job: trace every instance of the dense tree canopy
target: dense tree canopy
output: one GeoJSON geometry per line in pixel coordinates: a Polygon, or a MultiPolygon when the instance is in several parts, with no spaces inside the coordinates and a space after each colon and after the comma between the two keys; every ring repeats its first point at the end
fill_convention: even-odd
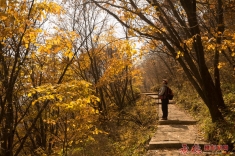
{"type": "MultiPolygon", "coordinates": [[[[0,155],[14,156],[21,155],[67,155],[71,154],[72,148],[81,153],[97,140],[103,143],[104,136],[108,134],[106,141],[115,149],[112,153],[118,152],[122,156],[132,150],[125,143],[147,142],[138,138],[130,139],[129,135],[135,136],[155,121],[157,117],[148,115],[155,112],[156,108],[152,109],[147,98],[141,103],[137,102],[141,91],[149,91],[149,86],[153,86],[162,77],[169,76],[171,80],[180,78],[186,75],[209,110],[213,122],[226,119],[223,113],[227,106],[224,100],[221,86],[223,73],[228,76],[229,72],[222,69],[231,67],[234,63],[235,49],[234,21],[233,19],[235,2],[223,0],[177,0],[79,0],[57,1],[51,0],[0,0],[0,7],[0,155]],[[143,46],[137,51],[135,40],[143,46]],[[127,128],[135,129],[132,135],[127,128]],[[149,106],[145,109],[146,100],[149,106]],[[143,81],[142,76],[148,78],[143,81]],[[117,24],[116,19],[122,26],[117,24]],[[97,137],[98,133],[101,137],[97,137]]],[[[104,154],[108,148],[104,147],[104,154]]]]}
{"type": "Polygon", "coordinates": [[[163,49],[165,53],[170,55],[177,60],[194,87],[209,109],[213,121],[223,120],[223,117],[220,111],[226,108],[221,89],[221,82],[219,70],[225,63],[231,63],[233,59],[231,57],[233,54],[234,43],[233,32],[234,30],[227,26],[231,21],[225,21],[224,17],[232,15],[233,3],[221,0],[214,1],[206,0],[197,1],[195,0],[184,0],[176,1],[166,0],[162,1],[154,0],[149,0],[137,1],[133,0],[111,1],[100,1],[92,0],[95,4],[113,16],[123,25],[129,29],[129,35],[143,37],[148,40],[149,50],[163,49]],[[227,58],[226,62],[221,61],[221,54],[227,58]],[[212,57],[210,63],[207,62],[207,57],[212,57]]]}

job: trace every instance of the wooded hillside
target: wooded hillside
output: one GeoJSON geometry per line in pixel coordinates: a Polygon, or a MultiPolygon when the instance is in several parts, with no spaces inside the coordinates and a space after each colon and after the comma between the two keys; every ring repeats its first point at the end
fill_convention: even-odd
{"type": "Polygon", "coordinates": [[[235,2],[231,0],[182,0],[178,1],[166,0],[144,0],[140,1],[130,0],[70,0],[66,1],[40,0],[0,0],[0,132],[0,155],[8,156],[35,155],[93,155],[98,153],[102,155],[144,155],[147,149],[147,145],[155,128],[157,116],[156,106],[151,100],[141,96],[140,92],[153,91],[158,91],[162,79],[167,78],[174,92],[177,103],[193,114],[200,120],[201,128],[207,139],[217,144],[221,143],[227,144],[233,149],[235,140],[235,80],[234,73],[235,39],[234,14],[235,2]]]}

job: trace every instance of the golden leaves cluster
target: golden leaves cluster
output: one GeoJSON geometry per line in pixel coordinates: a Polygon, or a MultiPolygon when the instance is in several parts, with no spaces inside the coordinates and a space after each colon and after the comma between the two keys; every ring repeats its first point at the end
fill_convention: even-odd
{"type": "MultiPolygon", "coordinates": [[[[110,46],[112,53],[112,57],[108,57],[107,62],[105,65],[105,71],[103,75],[100,80],[100,84],[99,85],[108,83],[116,81],[118,79],[125,79],[126,76],[128,76],[124,74],[127,67],[128,69],[131,68],[132,68],[134,61],[135,63],[135,57],[133,56],[137,55],[137,51],[135,49],[135,44],[130,41],[126,40],[119,40],[119,41],[112,43],[111,48],[110,46]]],[[[132,73],[131,71],[130,74],[132,73]]]]}
{"type": "Polygon", "coordinates": [[[7,6],[4,0],[0,2],[4,3],[3,4],[0,10],[0,40],[4,46],[4,44],[8,38],[17,38],[20,43],[22,39],[22,43],[26,49],[29,47],[29,44],[35,44],[37,40],[38,34],[42,33],[42,29],[35,27],[35,23],[41,21],[45,19],[47,14],[59,14],[63,13],[63,10],[61,6],[56,3],[52,2],[43,1],[41,2],[29,3],[29,2],[25,0],[17,2],[18,1],[8,1],[7,6]]]}
{"type": "Polygon", "coordinates": [[[43,53],[51,54],[50,53],[56,54],[60,52],[63,56],[67,56],[70,60],[72,58],[74,54],[72,48],[73,48],[73,44],[74,40],[79,37],[75,32],[64,31],[57,28],[57,34],[53,35],[52,35],[46,40],[44,45],[42,45],[38,48],[38,52],[43,53]]]}
{"type": "Polygon", "coordinates": [[[64,83],[55,85],[49,84],[42,85],[30,90],[27,96],[30,98],[34,99],[32,103],[33,105],[40,106],[45,102],[49,102],[47,110],[45,113],[58,112],[53,115],[48,115],[48,117],[45,117],[43,121],[47,124],[52,126],[57,124],[60,128],[58,130],[58,137],[51,136],[55,142],[59,143],[61,140],[55,140],[59,138],[63,140],[69,138],[68,143],[69,146],[83,142],[88,141],[92,141],[94,140],[92,135],[96,135],[103,132],[99,130],[94,126],[94,122],[96,121],[98,113],[97,107],[97,103],[100,99],[94,96],[94,92],[91,88],[91,84],[85,81],[77,80],[73,80],[64,83]],[[66,130],[66,136],[63,134],[66,130]]]}
{"type": "Polygon", "coordinates": [[[85,81],[82,81],[75,80],[57,85],[47,84],[34,88],[28,93],[28,97],[33,97],[33,95],[37,95],[38,98],[33,101],[32,104],[41,103],[48,101],[52,102],[53,103],[52,107],[60,107],[64,109],[71,109],[76,110],[76,109],[80,110],[82,108],[86,108],[87,112],[90,112],[87,110],[92,110],[92,112],[94,112],[93,108],[88,105],[92,103],[95,104],[95,103],[100,100],[91,93],[93,92],[90,86],[91,84],[85,81]]]}

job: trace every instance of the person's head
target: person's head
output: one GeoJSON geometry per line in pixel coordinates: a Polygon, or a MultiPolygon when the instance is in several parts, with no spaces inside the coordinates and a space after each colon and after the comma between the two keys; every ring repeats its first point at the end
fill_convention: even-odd
{"type": "Polygon", "coordinates": [[[166,84],[168,84],[168,80],[167,79],[163,79],[163,83],[166,84]]]}

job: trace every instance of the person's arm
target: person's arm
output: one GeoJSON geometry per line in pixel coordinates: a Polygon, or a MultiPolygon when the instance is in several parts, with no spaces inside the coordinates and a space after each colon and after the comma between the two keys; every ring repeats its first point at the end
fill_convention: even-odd
{"type": "Polygon", "coordinates": [[[161,88],[159,92],[160,97],[162,95],[163,95],[166,89],[166,86],[165,86],[161,87],[161,88]]]}

